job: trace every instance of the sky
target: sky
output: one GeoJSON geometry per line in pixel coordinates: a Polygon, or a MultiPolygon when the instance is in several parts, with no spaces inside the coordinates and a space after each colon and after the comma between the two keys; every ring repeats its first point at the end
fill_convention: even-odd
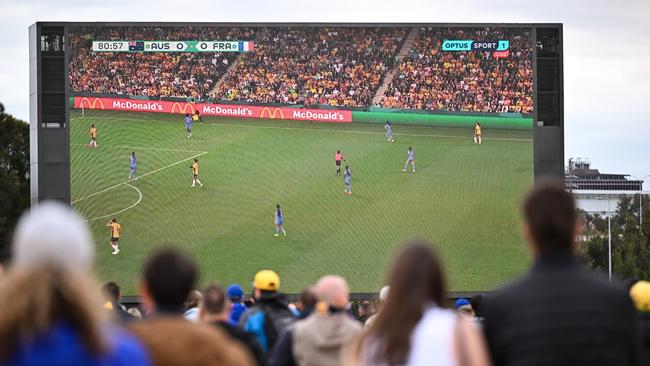
{"type": "Polygon", "coordinates": [[[568,0],[516,1],[456,0],[452,1],[418,0],[348,0],[306,1],[250,0],[243,1],[195,0],[185,2],[161,0],[155,1],[116,0],[96,2],[88,0],[0,0],[0,99],[9,113],[25,120],[29,119],[28,26],[37,21],[144,21],[259,22],[445,22],[521,23],[544,22],[564,24],[565,160],[571,157],[591,158],[592,166],[604,172],[628,174],[647,180],[644,189],[650,191],[650,105],[650,0],[568,0]]]}

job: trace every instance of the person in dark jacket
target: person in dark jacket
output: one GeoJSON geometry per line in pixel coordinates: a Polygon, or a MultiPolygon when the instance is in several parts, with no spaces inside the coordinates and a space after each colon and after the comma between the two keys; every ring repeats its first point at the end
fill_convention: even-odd
{"type": "Polygon", "coordinates": [[[254,280],[254,294],[255,304],[246,311],[240,318],[239,326],[245,331],[254,335],[265,352],[270,352],[277,341],[281,333],[297,320],[289,307],[285,297],[279,292],[280,286],[280,278],[274,271],[268,270],[263,270],[256,273],[254,280]]]}
{"type": "Polygon", "coordinates": [[[574,199],[561,182],[542,182],[530,192],[523,205],[523,215],[525,220],[524,233],[535,259],[532,269],[520,279],[497,292],[487,304],[484,326],[489,348],[494,365],[569,365],[573,366],[584,365],[636,365],[639,361],[639,346],[636,334],[636,314],[631,300],[625,290],[612,284],[583,268],[575,257],[576,239],[580,229],[574,199]]]}
{"type": "Polygon", "coordinates": [[[267,365],[266,356],[254,335],[245,332],[239,328],[231,324],[230,317],[230,303],[224,290],[219,284],[210,284],[203,292],[203,300],[199,309],[199,321],[213,326],[223,331],[236,341],[240,342],[250,353],[255,360],[257,365],[262,366],[267,365]]]}

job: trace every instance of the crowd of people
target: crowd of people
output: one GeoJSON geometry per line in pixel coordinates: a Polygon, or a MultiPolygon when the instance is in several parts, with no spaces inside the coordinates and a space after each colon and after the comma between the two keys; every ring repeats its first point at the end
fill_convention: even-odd
{"type": "Polygon", "coordinates": [[[166,40],[210,40],[233,41],[255,38],[255,29],[242,27],[132,27],[77,27],[70,32],[70,53],[69,78],[71,90],[78,93],[117,94],[153,97],[191,98],[197,100],[204,100],[213,89],[220,77],[224,75],[238,54],[233,52],[200,53],[168,52],[93,52],[91,43],[96,40],[107,41],[166,40]]]}
{"type": "Polygon", "coordinates": [[[263,103],[279,103],[352,107],[363,107],[368,106],[387,72],[393,65],[397,53],[407,34],[408,28],[383,28],[321,27],[317,28],[301,27],[276,27],[263,29],[255,40],[255,51],[244,55],[227,75],[225,82],[216,92],[214,98],[219,100],[240,101],[263,103]]]}
{"type": "Polygon", "coordinates": [[[191,98],[198,101],[265,103],[364,108],[371,107],[373,99],[387,74],[396,67],[396,74],[377,106],[402,109],[496,113],[507,112],[529,114],[533,111],[532,46],[530,31],[517,28],[420,28],[409,53],[399,61],[397,56],[411,28],[401,27],[286,27],[79,27],[70,32],[70,57],[69,74],[71,90],[81,93],[118,94],[159,98],[164,97],[191,98]],[[254,50],[242,53],[92,52],[92,40],[250,40],[254,42],[254,50]],[[492,52],[441,52],[443,40],[509,40],[509,56],[497,59],[492,52]]]}
{"type": "Polygon", "coordinates": [[[500,113],[509,112],[529,114],[533,111],[532,42],[530,31],[516,28],[421,28],[409,54],[400,61],[397,72],[379,105],[388,108],[500,113]],[[444,40],[464,40],[487,41],[509,40],[509,56],[502,58],[494,57],[493,52],[442,52],[442,45],[444,40]]]}
{"type": "Polygon", "coordinates": [[[292,305],[282,293],[281,277],[273,270],[262,270],[254,275],[251,299],[245,299],[242,287],[234,283],[226,288],[215,282],[197,291],[198,268],[193,258],[171,247],[157,251],[144,261],[138,286],[141,304],[139,308],[126,309],[120,302],[120,287],[112,281],[99,288],[93,279],[94,246],[88,226],[65,205],[45,202],[24,215],[16,230],[9,269],[0,282],[0,364],[11,365],[424,365],[646,365],[650,336],[650,282],[640,281],[629,290],[583,268],[577,260],[575,240],[581,230],[574,201],[561,183],[540,183],[529,193],[522,206],[525,236],[535,260],[530,271],[509,285],[485,297],[457,300],[452,306],[446,298],[447,282],[443,263],[430,242],[415,239],[403,244],[394,255],[385,287],[381,288],[376,309],[370,301],[361,301],[351,312],[349,289],[345,278],[327,274],[308,287],[292,305]]]}

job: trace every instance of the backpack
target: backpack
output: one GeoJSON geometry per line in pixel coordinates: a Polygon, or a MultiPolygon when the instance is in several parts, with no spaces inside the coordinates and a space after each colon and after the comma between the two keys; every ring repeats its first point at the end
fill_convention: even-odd
{"type": "Polygon", "coordinates": [[[294,315],[288,307],[282,304],[266,304],[260,307],[264,315],[264,329],[266,336],[269,351],[272,350],[280,335],[283,332],[291,327],[297,320],[294,315]]]}

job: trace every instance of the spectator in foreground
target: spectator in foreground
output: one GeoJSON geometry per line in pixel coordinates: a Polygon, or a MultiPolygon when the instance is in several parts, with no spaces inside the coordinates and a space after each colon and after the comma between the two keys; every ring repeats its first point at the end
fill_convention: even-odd
{"type": "Polygon", "coordinates": [[[646,281],[639,281],[630,288],[630,295],[638,312],[639,322],[638,326],[641,339],[642,350],[644,363],[642,364],[647,365],[650,361],[650,282],[646,281]]]}
{"type": "Polygon", "coordinates": [[[349,299],[349,291],[347,283],[344,278],[337,276],[323,276],[314,287],[313,291],[319,301],[315,312],[307,318],[296,323],[292,329],[284,332],[274,350],[271,363],[275,366],[287,366],[295,364],[305,366],[338,365],[342,363],[341,351],[343,347],[351,342],[362,332],[363,328],[358,322],[349,316],[346,309],[349,299]]]}
{"type": "Polygon", "coordinates": [[[230,312],[229,316],[230,322],[234,325],[238,324],[239,320],[241,316],[247,309],[246,305],[243,302],[243,290],[241,286],[237,284],[231,284],[227,289],[227,296],[230,303],[230,312]]]}
{"type": "Polygon", "coordinates": [[[390,291],[382,310],[378,315],[375,322],[352,348],[351,354],[346,355],[345,365],[434,365],[438,366],[465,365],[481,366],[489,364],[489,357],[481,334],[472,326],[471,322],[446,307],[445,295],[446,283],[442,266],[438,256],[432,249],[429,243],[422,241],[414,241],[399,250],[391,268],[389,281],[390,291]]]}
{"type": "Polygon", "coordinates": [[[461,298],[456,300],[454,304],[454,308],[456,309],[457,313],[467,317],[470,320],[474,320],[475,316],[475,313],[469,300],[468,300],[464,298],[461,298]]]}
{"type": "Polygon", "coordinates": [[[298,317],[300,319],[305,319],[314,312],[317,301],[318,301],[315,294],[313,290],[308,288],[302,291],[298,302],[296,305],[297,310],[299,314],[298,317]]]}
{"type": "Polygon", "coordinates": [[[485,306],[487,299],[484,295],[480,294],[477,294],[470,299],[470,303],[475,313],[475,320],[477,324],[482,324],[484,316],[484,312],[485,306]]]}
{"type": "Polygon", "coordinates": [[[0,286],[0,365],[107,365],[151,365],[143,344],[127,332],[109,328],[101,301],[102,297],[97,284],[93,282],[94,244],[87,225],[66,206],[53,202],[44,202],[22,217],[17,227],[13,244],[13,260],[11,268],[0,286]]]}
{"type": "Polygon", "coordinates": [[[367,320],[372,314],[372,306],[371,302],[367,300],[364,300],[359,304],[358,309],[358,320],[363,324],[365,324],[367,320]]]}
{"type": "Polygon", "coordinates": [[[381,311],[388,297],[389,292],[390,288],[389,286],[385,286],[380,289],[378,300],[377,308],[377,312],[373,315],[369,316],[365,323],[365,327],[366,329],[371,327],[379,314],[381,311]]]}
{"type": "Polygon", "coordinates": [[[254,357],[256,364],[261,366],[267,364],[266,356],[256,338],[251,334],[245,332],[230,322],[229,300],[226,297],[226,293],[220,285],[216,284],[211,284],[203,291],[202,302],[199,313],[199,318],[202,323],[208,324],[222,330],[233,339],[241,343],[250,353],[254,357]]]}
{"type": "Polygon", "coordinates": [[[136,320],[142,320],[142,314],[138,308],[136,307],[132,307],[128,309],[127,312],[130,316],[136,320]]]}
{"type": "Polygon", "coordinates": [[[539,185],[529,193],[523,205],[525,223],[524,232],[536,261],[528,273],[490,298],[485,315],[484,327],[494,365],[521,365],[525,364],[546,365],[636,365],[638,361],[635,314],[631,299],[625,291],[583,268],[576,259],[576,238],[580,231],[574,199],[565,189],[564,184],[547,182],[539,185]]]}
{"type": "Polygon", "coordinates": [[[182,317],[183,304],[194,286],[198,275],[196,265],[192,259],[174,249],[164,249],[151,256],[145,263],[140,287],[142,304],[148,316],[144,321],[131,323],[130,328],[143,342],[147,347],[155,364],[159,366],[188,365],[251,365],[250,356],[237,344],[220,331],[206,325],[189,322],[182,317]]]}
{"type": "Polygon", "coordinates": [[[106,300],[104,304],[104,308],[109,312],[112,319],[118,323],[122,325],[133,319],[131,315],[127,312],[125,307],[120,303],[121,295],[121,291],[119,285],[112,281],[107,283],[102,286],[102,292],[106,300]]]}
{"type": "Polygon", "coordinates": [[[202,300],[202,293],[196,290],[190,291],[190,293],[184,305],[184,310],[183,317],[187,320],[194,322],[198,322],[199,305],[202,300]]]}
{"type": "Polygon", "coordinates": [[[283,295],[279,293],[280,285],[280,278],[274,271],[268,270],[264,270],[257,272],[254,278],[254,296],[255,304],[244,313],[240,319],[239,325],[247,332],[255,335],[263,350],[268,353],[272,350],[279,337],[282,332],[295,322],[296,319],[289,308],[286,300],[283,295]]]}

